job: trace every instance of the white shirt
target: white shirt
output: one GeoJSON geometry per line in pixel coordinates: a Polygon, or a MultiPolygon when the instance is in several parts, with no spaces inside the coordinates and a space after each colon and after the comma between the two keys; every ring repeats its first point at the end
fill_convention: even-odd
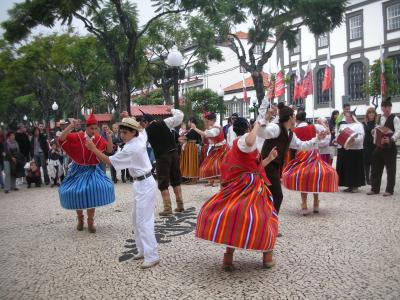
{"type": "MultiPolygon", "coordinates": [[[[358,122],[353,122],[355,123],[351,123],[341,124],[338,131],[339,133],[345,129],[345,128],[349,128],[353,130],[358,135],[355,137],[355,141],[354,144],[345,149],[354,150],[358,150],[363,149],[363,144],[365,132],[364,134],[364,128],[362,124],[358,122]]],[[[342,146],[338,144],[338,148],[343,148],[342,146]]]]}
{"type": "Polygon", "coordinates": [[[130,176],[136,177],[144,175],[150,172],[152,168],[147,152],[146,147],[147,139],[147,135],[145,131],[141,132],[140,131],[138,136],[133,138],[125,144],[123,149],[115,154],[109,157],[110,160],[114,168],[117,170],[129,169],[130,176]]]}
{"type": "MultiPolygon", "coordinates": [[[[314,146],[317,147],[320,149],[326,147],[328,147],[330,143],[331,136],[329,133],[324,139],[318,140],[317,139],[317,144],[314,146]]],[[[322,132],[326,131],[326,128],[323,126],[319,124],[313,124],[316,130],[316,133],[317,135],[322,132]]],[[[301,122],[295,127],[297,128],[306,127],[304,126],[310,125],[306,122],[301,122]]]]}
{"type": "Polygon", "coordinates": [[[231,125],[228,130],[227,137],[227,143],[230,149],[232,147],[233,143],[233,142],[237,137],[237,136],[233,129],[233,125],[231,125]]]}
{"type": "Polygon", "coordinates": [[[171,109],[171,111],[172,117],[171,117],[164,119],[164,121],[168,127],[169,129],[173,129],[178,126],[183,122],[184,115],[183,112],[177,109],[171,109]]]}
{"type": "MultiPolygon", "coordinates": [[[[395,130],[393,134],[392,139],[396,142],[400,137],[400,120],[396,115],[393,121],[394,121],[394,128],[395,130]]],[[[387,119],[383,114],[380,118],[380,124],[378,125],[384,126],[385,123],[387,119]]]]}
{"type": "MultiPolygon", "coordinates": [[[[220,134],[221,130],[223,130],[220,125],[216,124],[214,124],[211,128],[204,131],[206,138],[210,138],[216,137],[220,134]]],[[[209,139],[208,140],[210,145],[213,145],[218,146],[222,145],[226,143],[225,140],[216,144],[215,144],[209,139]]]]}
{"type": "MultiPolygon", "coordinates": [[[[280,134],[280,128],[278,124],[273,123],[269,123],[263,120],[259,121],[261,125],[266,125],[267,126],[261,126],[257,132],[257,136],[265,140],[266,139],[272,139],[277,138],[280,134]]],[[[308,141],[302,141],[298,138],[294,132],[293,131],[293,136],[291,141],[289,147],[290,148],[302,151],[303,150],[307,150],[311,149],[317,145],[318,141],[317,136],[312,139],[308,141]]],[[[289,130],[288,133],[289,135],[289,130]]]]}
{"type": "Polygon", "coordinates": [[[251,147],[250,147],[247,145],[245,140],[249,133],[245,133],[245,134],[239,137],[238,140],[237,144],[240,151],[245,153],[249,153],[252,152],[257,149],[257,145],[255,144],[251,147]]]}

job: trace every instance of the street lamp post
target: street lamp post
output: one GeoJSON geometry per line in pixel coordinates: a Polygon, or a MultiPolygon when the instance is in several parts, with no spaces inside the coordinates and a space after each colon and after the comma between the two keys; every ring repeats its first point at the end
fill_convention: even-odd
{"type": "Polygon", "coordinates": [[[182,53],[181,55],[175,44],[170,52],[167,57],[167,64],[172,67],[172,71],[174,87],[174,108],[179,108],[179,85],[178,87],[179,71],[180,71],[179,67],[182,63],[183,59],[182,53]]]}
{"type": "Polygon", "coordinates": [[[220,98],[220,124],[222,127],[223,123],[223,113],[224,97],[224,90],[220,87],[217,92],[217,93],[220,98]]]}

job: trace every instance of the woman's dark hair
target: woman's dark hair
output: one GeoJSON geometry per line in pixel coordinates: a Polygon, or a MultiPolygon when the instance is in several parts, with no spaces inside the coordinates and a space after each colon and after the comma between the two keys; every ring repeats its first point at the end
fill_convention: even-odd
{"type": "Polygon", "coordinates": [[[282,109],[284,106],[285,108],[285,106],[284,102],[279,102],[277,106],[278,109],[282,109]]]}
{"type": "Polygon", "coordinates": [[[39,127],[35,126],[32,130],[32,135],[34,135],[36,129],[37,131],[38,129],[40,135],[40,131],[39,127]]]}
{"type": "Polygon", "coordinates": [[[134,131],[136,132],[135,137],[137,137],[139,133],[138,130],[133,129],[133,128],[121,125],[119,127],[120,131],[122,129],[127,130],[131,132],[135,132],[134,131]]]}
{"type": "Polygon", "coordinates": [[[307,112],[301,111],[297,113],[296,116],[296,120],[300,122],[305,122],[306,120],[306,113],[307,112]]]}
{"type": "Polygon", "coordinates": [[[288,121],[294,114],[294,110],[287,106],[283,106],[283,107],[279,109],[279,123],[284,123],[288,121]]]}
{"type": "Polygon", "coordinates": [[[205,116],[205,117],[207,120],[214,121],[216,120],[216,114],[214,113],[210,113],[205,116]]]}
{"type": "Polygon", "coordinates": [[[188,119],[190,120],[187,120],[194,124],[197,125],[198,125],[198,122],[196,118],[192,117],[188,119]]]}
{"type": "Polygon", "coordinates": [[[6,138],[8,138],[12,135],[14,134],[15,136],[15,132],[13,131],[8,131],[6,135],[6,138]]]}
{"type": "Polygon", "coordinates": [[[334,122],[335,120],[335,115],[338,115],[339,113],[339,111],[338,110],[334,110],[331,115],[331,122],[334,122]]]}
{"type": "Polygon", "coordinates": [[[238,117],[233,124],[233,130],[236,134],[237,136],[241,136],[245,134],[249,130],[250,126],[248,120],[242,117],[238,117]]]}

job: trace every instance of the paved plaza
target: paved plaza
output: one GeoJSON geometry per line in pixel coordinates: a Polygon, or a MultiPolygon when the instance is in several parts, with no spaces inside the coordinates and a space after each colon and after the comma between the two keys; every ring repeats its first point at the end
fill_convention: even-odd
{"type": "MultiPolygon", "coordinates": [[[[280,217],[280,227],[283,237],[279,238],[275,250],[276,266],[268,270],[262,268],[261,253],[237,251],[234,258],[236,270],[228,274],[221,269],[223,247],[194,238],[194,227],[198,210],[206,199],[217,191],[217,187],[207,188],[200,184],[183,186],[187,211],[170,218],[157,218],[156,228],[161,264],[149,270],[139,270],[140,263],[131,259],[136,250],[131,231],[131,184],[118,183],[116,187],[117,199],[114,205],[96,210],[97,234],[75,231],[75,212],[62,210],[59,204],[57,189],[48,187],[27,189],[22,185],[20,191],[0,195],[0,299],[400,299],[400,177],[397,171],[397,182],[395,195],[391,197],[366,196],[367,187],[363,187],[358,194],[337,193],[321,195],[320,214],[304,217],[299,214],[299,194],[285,190],[280,217]]],[[[162,209],[161,198],[158,194],[157,211],[162,209]]]]}

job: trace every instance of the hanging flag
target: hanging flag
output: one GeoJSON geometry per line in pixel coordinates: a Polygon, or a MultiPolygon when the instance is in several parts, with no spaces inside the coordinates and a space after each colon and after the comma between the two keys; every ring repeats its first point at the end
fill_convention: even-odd
{"type": "Polygon", "coordinates": [[[313,93],[313,81],[311,67],[311,62],[309,59],[308,64],[306,74],[303,80],[303,83],[302,88],[303,86],[301,98],[305,99],[308,95],[312,95],[313,93]]]}
{"type": "Polygon", "coordinates": [[[275,97],[279,97],[283,95],[284,95],[285,91],[284,79],[284,75],[282,69],[281,69],[279,64],[279,60],[278,59],[277,68],[278,72],[277,73],[275,76],[275,97]]]}
{"type": "Polygon", "coordinates": [[[381,94],[382,100],[385,95],[386,91],[386,87],[385,72],[384,60],[383,56],[383,52],[382,45],[380,45],[380,68],[381,66],[380,82],[381,94]]]}
{"type": "Polygon", "coordinates": [[[332,86],[332,77],[330,59],[330,49],[328,46],[327,62],[324,74],[324,77],[322,85],[322,92],[328,91],[332,86]]]}
{"type": "Polygon", "coordinates": [[[246,104],[249,100],[247,94],[247,89],[245,83],[244,74],[243,76],[243,100],[246,104]]]}
{"type": "Polygon", "coordinates": [[[301,75],[300,66],[300,62],[298,61],[297,63],[297,67],[295,79],[294,94],[293,99],[294,101],[298,101],[301,97],[302,93],[302,88],[301,75]]]}

